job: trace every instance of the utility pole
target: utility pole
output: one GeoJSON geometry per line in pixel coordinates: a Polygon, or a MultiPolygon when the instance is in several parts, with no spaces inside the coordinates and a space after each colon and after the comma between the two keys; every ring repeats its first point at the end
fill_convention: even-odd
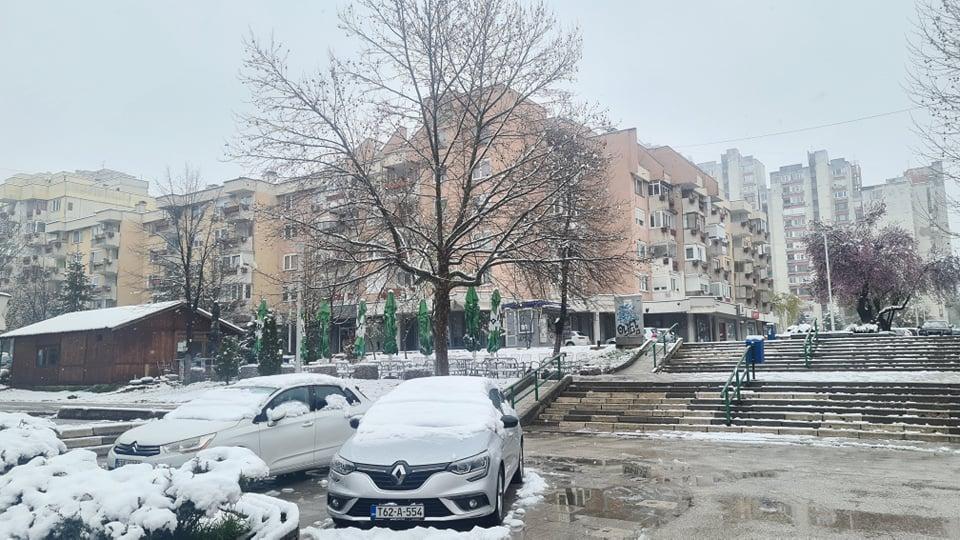
{"type": "Polygon", "coordinates": [[[824,243],[826,273],[828,289],[828,309],[830,317],[830,328],[831,332],[835,331],[835,320],[833,312],[833,301],[832,290],[831,275],[829,255],[828,242],[826,232],[822,231],[824,243]]]}

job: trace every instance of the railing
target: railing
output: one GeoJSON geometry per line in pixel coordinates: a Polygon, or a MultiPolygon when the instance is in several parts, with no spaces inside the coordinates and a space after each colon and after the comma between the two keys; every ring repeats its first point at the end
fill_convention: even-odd
{"type": "MultiPolygon", "coordinates": [[[[662,344],[662,350],[661,355],[665,362],[666,359],[668,343],[667,336],[670,335],[676,335],[675,332],[678,328],[678,324],[674,323],[667,331],[660,335],[658,337],[653,346],[653,367],[657,368],[657,348],[658,344],[662,344]]],[[[669,343],[673,343],[677,340],[675,339],[669,343]]]]}
{"type": "Polygon", "coordinates": [[[517,381],[503,390],[504,396],[510,400],[511,406],[515,407],[516,403],[532,393],[534,394],[534,399],[539,401],[540,393],[541,379],[545,382],[549,380],[555,376],[555,380],[559,381],[563,378],[566,353],[560,353],[542,364],[537,368],[528,372],[517,381]]]}
{"type": "Polygon", "coordinates": [[[751,349],[748,346],[721,391],[721,397],[724,402],[725,410],[725,421],[728,426],[732,424],[731,401],[731,390],[735,393],[735,397],[738,402],[741,398],[741,387],[748,382],[756,379],[755,370],[755,364],[747,361],[751,349]],[[741,367],[744,371],[741,377],[741,367]],[[751,368],[753,373],[751,378],[751,368]]]}
{"type": "Polygon", "coordinates": [[[807,333],[804,341],[803,354],[806,369],[811,367],[811,360],[818,344],[819,334],[817,321],[815,320],[813,324],[813,330],[807,333]]]}

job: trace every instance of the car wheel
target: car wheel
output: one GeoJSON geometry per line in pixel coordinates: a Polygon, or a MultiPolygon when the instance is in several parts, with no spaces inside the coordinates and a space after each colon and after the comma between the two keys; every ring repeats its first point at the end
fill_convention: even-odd
{"type": "Polygon", "coordinates": [[[524,478],[524,459],[523,446],[521,442],[521,444],[518,467],[513,476],[511,480],[511,484],[519,484],[523,482],[524,478]]]}
{"type": "Polygon", "coordinates": [[[497,476],[496,500],[494,502],[494,510],[488,515],[481,519],[481,526],[486,527],[495,527],[501,525],[503,520],[504,495],[505,491],[504,480],[504,473],[502,465],[497,476]]]}
{"type": "Polygon", "coordinates": [[[347,528],[352,526],[352,522],[345,520],[336,518],[332,518],[333,523],[335,528],[347,528]]]}
{"type": "Polygon", "coordinates": [[[565,346],[573,346],[575,345],[574,342],[570,341],[569,341],[565,343],[565,346]]]}

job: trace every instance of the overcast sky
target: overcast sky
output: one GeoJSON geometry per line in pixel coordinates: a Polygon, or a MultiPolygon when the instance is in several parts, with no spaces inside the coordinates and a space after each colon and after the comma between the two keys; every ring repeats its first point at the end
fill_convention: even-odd
{"type": "MultiPolygon", "coordinates": [[[[560,21],[582,27],[584,54],[578,87],[580,98],[605,105],[618,127],[636,127],[643,141],[671,145],[697,161],[716,160],[725,148],[736,147],[761,159],[769,172],[783,165],[804,161],[808,150],[827,149],[831,156],[859,161],[866,184],[878,183],[922,162],[909,112],[834,127],[734,143],[702,144],[848,120],[906,108],[913,105],[904,89],[909,59],[905,46],[915,17],[911,0],[636,1],[552,0],[560,21]]],[[[337,28],[335,1],[120,1],[74,2],[0,0],[0,179],[15,173],[109,167],[151,180],[186,161],[200,168],[207,181],[220,181],[250,172],[224,158],[224,143],[236,133],[233,113],[245,107],[246,93],[238,81],[242,36],[249,31],[284,39],[303,68],[323,62],[328,50],[349,51],[351,47],[337,28]]]]}

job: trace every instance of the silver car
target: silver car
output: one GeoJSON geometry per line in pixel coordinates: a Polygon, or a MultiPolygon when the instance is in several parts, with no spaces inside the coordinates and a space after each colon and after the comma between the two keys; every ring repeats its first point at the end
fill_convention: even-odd
{"type": "Polygon", "coordinates": [[[405,382],[372,405],[362,419],[353,423],[358,426],[356,435],[344,444],[331,463],[328,486],[327,510],[337,526],[356,524],[388,524],[399,521],[434,522],[476,519],[486,526],[499,525],[504,517],[504,495],[508,482],[521,482],[523,478],[523,440],[521,427],[515,412],[492,381],[476,377],[429,377],[405,382]]]}

